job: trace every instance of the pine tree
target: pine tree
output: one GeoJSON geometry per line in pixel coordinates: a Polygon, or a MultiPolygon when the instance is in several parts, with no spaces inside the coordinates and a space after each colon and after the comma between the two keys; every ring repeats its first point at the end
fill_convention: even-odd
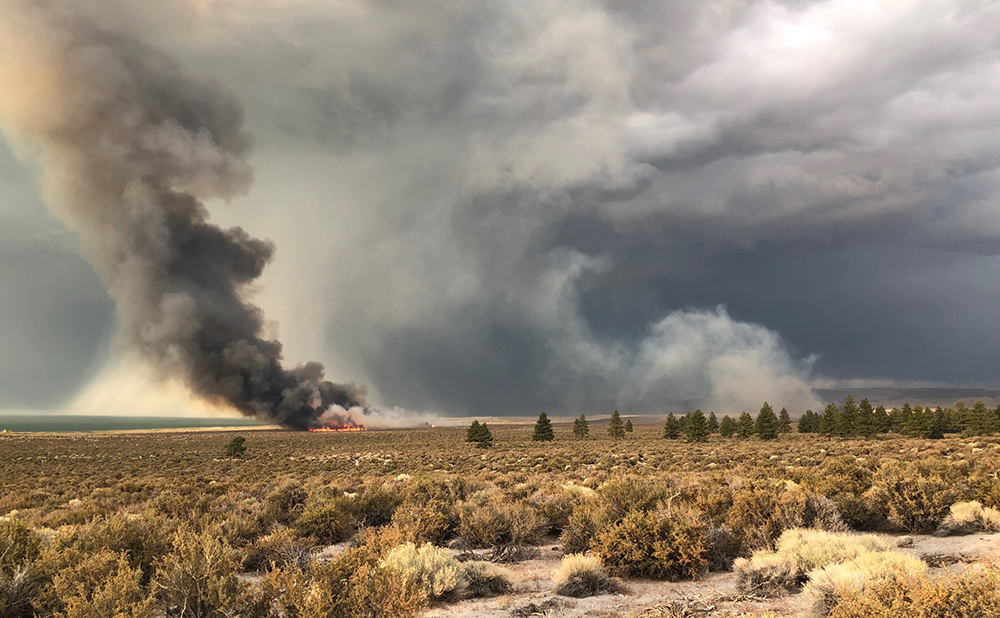
{"type": "Polygon", "coordinates": [[[841,410],[835,432],[839,436],[846,437],[855,435],[855,425],[858,407],[853,398],[849,395],[845,399],[844,404],[841,410]]]}
{"type": "Polygon", "coordinates": [[[731,437],[736,433],[737,427],[736,421],[734,421],[729,415],[724,415],[720,423],[719,430],[720,435],[727,438],[731,437]]]}
{"type": "Polygon", "coordinates": [[[474,420],[471,424],[467,429],[467,437],[466,442],[473,442],[477,441],[475,437],[479,435],[480,425],[479,420],[474,420]]]}
{"type": "Polygon", "coordinates": [[[815,412],[810,409],[805,412],[799,420],[797,429],[799,433],[814,433],[818,432],[819,417],[815,412]]]}
{"type": "Polygon", "coordinates": [[[245,437],[241,436],[236,436],[226,445],[225,450],[226,455],[230,457],[234,457],[238,458],[243,456],[248,448],[245,445],[245,437]]]}
{"type": "Polygon", "coordinates": [[[987,407],[982,400],[976,400],[970,413],[970,427],[971,435],[989,436],[995,434],[998,429],[998,423],[994,412],[987,407]]]}
{"type": "Polygon", "coordinates": [[[923,408],[919,405],[915,407],[911,408],[908,402],[902,406],[903,430],[906,435],[913,436],[923,436],[924,420],[923,408]]]}
{"type": "Polygon", "coordinates": [[[766,401],[758,414],[755,424],[754,431],[759,438],[766,440],[771,440],[777,438],[779,431],[779,421],[772,408],[766,401]]]}
{"type": "Polygon", "coordinates": [[[710,433],[715,433],[719,431],[719,424],[718,420],[714,411],[710,411],[707,421],[707,426],[710,433]]]}
{"type": "Polygon", "coordinates": [[[709,434],[707,426],[707,420],[701,409],[697,409],[688,415],[687,423],[685,425],[684,432],[689,442],[706,442],[709,434]]]}
{"type": "Polygon", "coordinates": [[[893,408],[889,413],[889,431],[903,434],[905,431],[905,425],[908,413],[910,412],[908,404],[906,404],[906,411],[902,408],[893,408]]]}
{"type": "Polygon", "coordinates": [[[963,400],[957,400],[954,406],[953,419],[957,432],[966,434],[971,424],[970,411],[963,400]]]}
{"type": "Polygon", "coordinates": [[[868,438],[872,437],[876,432],[874,424],[874,411],[868,399],[864,397],[858,406],[856,419],[854,425],[854,434],[868,438]]]}
{"type": "Polygon", "coordinates": [[[589,424],[584,414],[581,414],[578,418],[574,420],[573,431],[574,436],[581,439],[589,436],[589,424]]]}
{"type": "Polygon", "coordinates": [[[737,435],[741,438],[746,438],[753,434],[755,430],[754,421],[753,417],[747,412],[743,411],[740,416],[737,422],[737,435]]]}
{"type": "Polygon", "coordinates": [[[617,441],[619,439],[624,437],[624,425],[618,411],[615,409],[609,420],[608,431],[609,435],[617,441]]]}
{"type": "Polygon", "coordinates": [[[635,430],[634,429],[631,419],[627,419],[625,425],[625,430],[627,433],[631,433],[635,430]]]}
{"type": "Polygon", "coordinates": [[[944,422],[944,433],[960,433],[961,431],[955,419],[955,411],[953,408],[947,407],[942,410],[944,422]]]}
{"type": "Polygon", "coordinates": [[[819,420],[819,433],[829,436],[835,433],[839,423],[840,412],[837,404],[832,403],[828,404],[819,420]]]}
{"type": "Polygon", "coordinates": [[[873,419],[873,427],[876,434],[886,433],[889,429],[890,425],[890,418],[884,406],[880,405],[874,410],[873,419]]]}
{"type": "Polygon", "coordinates": [[[680,435],[680,423],[672,412],[667,416],[663,432],[663,438],[668,439],[677,439],[680,435]]]}
{"type": "MultiPolygon", "coordinates": [[[[468,441],[476,443],[477,448],[487,448],[492,446],[493,438],[491,433],[486,423],[479,424],[477,420],[475,423],[476,428],[474,433],[470,435],[470,439],[468,441]]],[[[470,427],[471,432],[472,427],[470,427]]]]}
{"type": "Polygon", "coordinates": [[[787,409],[783,407],[780,412],[778,417],[779,425],[779,433],[791,433],[792,429],[792,422],[788,413],[787,409]]]}
{"type": "Polygon", "coordinates": [[[552,441],[554,438],[554,434],[552,425],[545,412],[541,412],[534,428],[532,439],[534,441],[552,441]]]}
{"type": "Polygon", "coordinates": [[[944,413],[940,407],[935,411],[933,412],[926,436],[924,437],[931,439],[940,439],[944,438],[945,432],[945,424],[944,413]]]}
{"type": "Polygon", "coordinates": [[[689,414],[682,414],[678,419],[679,427],[682,434],[684,434],[686,430],[686,425],[688,420],[689,414]]]}

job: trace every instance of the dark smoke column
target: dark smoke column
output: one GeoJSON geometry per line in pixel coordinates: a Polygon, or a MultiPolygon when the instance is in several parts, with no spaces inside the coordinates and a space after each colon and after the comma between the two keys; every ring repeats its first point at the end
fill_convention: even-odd
{"type": "Polygon", "coordinates": [[[122,342],[148,360],[163,379],[179,378],[197,394],[213,402],[226,403],[244,414],[302,429],[312,426],[327,407],[336,404],[346,408],[364,404],[361,390],[324,380],[323,366],[315,362],[291,370],[283,367],[281,343],[263,338],[263,313],[247,299],[249,285],[258,278],[273,254],[273,246],[236,227],[225,231],[209,222],[203,199],[229,199],[246,191],[253,177],[246,160],[253,141],[244,128],[240,103],[219,88],[193,78],[172,61],[136,40],[107,31],[74,13],[74,2],[0,0],[0,80],[11,87],[0,105],[0,122],[13,141],[27,143],[43,165],[46,203],[79,233],[86,256],[105,282],[117,305],[122,342]]]}

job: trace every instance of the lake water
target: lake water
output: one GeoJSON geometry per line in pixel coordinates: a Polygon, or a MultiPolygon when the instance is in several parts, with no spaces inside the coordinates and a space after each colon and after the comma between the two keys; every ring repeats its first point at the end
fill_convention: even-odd
{"type": "Polygon", "coordinates": [[[91,416],[38,414],[0,414],[0,431],[25,432],[72,432],[128,430],[164,429],[215,427],[245,427],[262,426],[260,422],[253,419],[227,418],[155,417],[91,416]]]}

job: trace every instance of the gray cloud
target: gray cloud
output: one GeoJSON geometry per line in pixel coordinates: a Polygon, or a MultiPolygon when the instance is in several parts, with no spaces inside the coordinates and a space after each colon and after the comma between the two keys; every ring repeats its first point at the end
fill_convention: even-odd
{"type": "Polygon", "coordinates": [[[278,256],[261,281],[260,300],[293,358],[321,358],[335,375],[370,383],[375,398],[394,405],[483,413],[628,405],[638,409],[702,406],[733,412],[768,398],[790,408],[812,404],[806,385],[813,376],[991,383],[1000,339],[989,326],[1000,318],[995,292],[1000,228],[997,217],[1000,14],[987,2],[920,2],[862,7],[846,2],[710,2],[682,7],[635,2],[540,2],[322,3],[305,0],[254,0],[204,3],[176,1],[138,10],[111,1],[87,3],[93,19],[155,45],[206,78],[217,79],[243,103],[256,141],[256,184],[230,208],[211,204],[214,217],[274,241],[278,256]]]}

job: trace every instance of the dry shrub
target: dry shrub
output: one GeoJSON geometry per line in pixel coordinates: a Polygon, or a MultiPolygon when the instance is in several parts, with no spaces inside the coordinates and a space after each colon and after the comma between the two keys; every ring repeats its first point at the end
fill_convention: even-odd
{"type": "Polygon", "coordinates": [[[582,553],[589,550],[598,533],[608,528],[613,523],[603,503],[596,496],[582,500],[574,509],[568,518],[567,526],[560,536],[564,551],[568,553],[582,553]]]}
{"type": "Polygon", "coordinates": [[[853,457],[837,457],[822,467],[810,485],[812,490],[832,500],[835,504],[842,518],[851,529],[860,530],[868,530],[878,526],[884,518],[878,509],[873,509],[869,501],[865,499],[865,494],[872,485],[874,471],[870,466],[862,465],[853,457]]]}
{"type": "Polygon", "coordinates": [[[397,488],[387,485],[369,486],[354,498],[351,511],[354,519],[355,527],[377,527],[386,525],[391,521],[394,513],[403,500],[401,493],[397,488]]]}
{"type": "Polygon", "coordinates": [[[869,583],[861,593],[848,593],[836,599],[836,603],[829,610],[829,618],[896,618],[903,616],[914,618],[957,618],[988,617],[1000,615],[1000,573],[995,566],[987,564],[976,570],[969,570],[957,576],[949,574],[941,577],[931,578],[921,576],[896,578],[869,583]]]}
{"type": "Polygon", "coordinates": [[[669,500],[670,494],[668,485],[661,479],[655,480],[648,477],[628,476],[613,477],[596,489],[610,520],[617,522],[622,520],[632,510],[647,511],[655,509],[661,501],[669,500]]]}
{"type": "Polygon", "coordinates": [[[280,566],[295,564],[304,567],[308,563],[312,549],[312,544],[309,540],[300,538],[289,528],[279,525],[273,532],[257,539],[244,550],[243,566],[247,570],[258,570],[273,564],[280,566]]]}
{"type": "Polygon", "coordinates": [[[261,516],[266,526],[273,523],[288,524],[296,518],[303,510],[307,497],[307,493],[298,482],[288,482],[269,493],[264,500],[264,507],[261,516]]]}
{"type": "Polygon", "coordinates": [[[493,563],[484,561],[471,561],[463,564],[463,569],[467,596],[474,598],[482,598],[499,596],[511,592],[514,587],[514,579],[509,570],[493,563]]]}
{"type": "Polygon", "coordinates": [[[407,586],[417,586],[423,589],[428,599],[435,600],[444,600],[457,598],[461,593],[464,585],[462,565],[448,553],[445,549],[428,544],[418,547],[411,543],[407,543],[390,550],[380,565],[391,571],[407,586]]]}
{"type": "Polygon", "coordinates": [[[180,618],[213,618],[224,616],[223,612],[239,604],[243,586],[237,575],[241,566],[236,559],[235,553],[227,543],[210,533],[198,533],[185,528],[178,531],[174,538],[172,550],[158,561],[153,586],[168,615],[180,618]]]}
{"type": "Polygon", "coordinates": [[[553,581],[556,586],[556,593],[563,596],[579,598],[618,593],[624,590],[621,582],[608,576],[599,558],[591,555],[577,554],[570,554],[563,557],[560,565],[553,574],[553,581]]]}
{"type": "Polygon", "coordinates": [[[217,519],[209,518],[205,521],[205,525],[214,525],[222,536],[230,543],[236,545],[241,545],[252,541],[260,536],[265,532],[266,528],[259,515],[242,512],[235,512],[217,519]]]}
{"type": "Polygon", "coordinates": [[[733,569],[737,575],[737,590],[742,594],[760,597],[767,597],[778,596],[801,585],[806,579],[803,573],[798,568],[795,562],[786,556],[763,550],[754,554],[751,559],[739,558],[733,563],[733,569]]]}
{"type": "Polygon", "coordinates": [[[599,534],[592,544],[592,548],[601,558],[605,566],[615,575],[645,577],[656,579],[676,580],[695,578],[706,572],[709,553],[706,543],[706,526],[700,520],[697,514],[689,511],[671,511],[665,508],[649,512],[639,511],[629,512],[618,524],[599,534]]]}
{"type": "Polygon", "coordinates": [[[117,513],[105,519],[96,520],[87,526],[61,531],[53,537],[44,552],[44,566],[51,575],[69,565],[70,558],[107,551],[126,554],[131,567],[141,569],[144,584],[151,578],[156,560],[170,551],[177,524],[161,515],[117,513]]]}
{"type": "Polygon", "coordinates": [[[731,528],[739,543],[739,554],[745,555],[760,549],[771,548],[778,537],[786,530],[805,527],[811,527],[832,531],[846,531],[847,527],[842,521],[836,505],[829,499],[807,491],[795,483],[786,482],[768,485],[750,485],[734,490],[732,507],[728,510],[726,523],[731,528]]]}
{"type": "Polygon", "coordinates": [[[394,513],[389,527],[397,529],[399,533],[400,543],[407,542],[418,544],[428,543],[441,544],[453,535],[458,525],[458,517],[451,505],[434,500],[425,504],[405,504],[397,509],[394,513]]]}
{"type": "Polygon", "coordinates": [[[706,543],[709,549],[708,564],[709,571],[726,571],[732,568],[733,562],[738,556],[741,549],[740,540],[728,525],[719,525],[709,524],[706,529],[706,543]]]}
{"type": "Polygon", "coordinates": [[[350,538],[355,533],[353,511],[354,507],[353,499],[347,496],[339,496],[306,509],[296,521],[294,525],[295,530],[301,537],[311,537],[321,544],[333,544],[342,542],[350,538]]]}
{"type": "Polygon", "coordinates": [[[878,584],[899,586],[903,582],[923,577],[927,569],[927,565],[916,557],[896,551],[866,553],[846,562],[825,566],[811,572],[804,591],[814,602],[813,610],[816,615],[825,616],[843,599],[863,595],[871,584],[878,584]]]}
{"type": "Polygon", "coordinates": [[[737,559],[733,566],[737,574],[737,588],[741,593],[757,596],[772,596],[797,587],[805,582],[809,573],[816,569],[850,560],[869,553],[890,551],[898,545],[893,539],[875,535],[860,535],[804,529],[794,529],[784,532],[778,540],[774,551],[759,550],[749,559],[737,559]]]}
{"type": "Polygon", "coordinates": [[[332,561],[324,564],[312,564],[308,570],[295,566],[273,569],[266,574],[262,585],[265,597],[271,600],[272,615],[290,618],[403,618],[415,616],[424,605],[426,598],[422,588],[404,583],[392,572],[379,566],[377,558],[365,547],[349,549],[332,561]]]}
{"type": "Polygon", "coordinates": [[[935,532],[935,536],[944,536],[965,535],[986,532],[1000,532],[1000,510],[984,506],[977,501],[954,503],[949,510],[949,514],[935,532]]]}
{"type": "Polygon", "coordinates": [[[917,465],[887,464],[876,473],[873,483],[866,496],[875,508],[881,509],[884,515],[896,526],[910,533],[931,533],[937,528],[945,517],[951,504],[955,502],[958,495],[953,483],[946,481],[937,474],[929,473],[917,465]]]}
{"type": "Polygon", "coordinates": [[[146,618],[153,615],[155,599],[142,585],[142,571],[132,567],[126,554],[104,550],[88,556],[60,571],[53,580],[53,591],[60,609],[53,614],[57,618],[98,618],[103,617],[126,618],[146,618]]]}
{"type": "Polygon", "coordinates": [[[569,524],[569,518],[573,511],[574,506],[578,501],[577,494],[562,488],[554,491],[539,489],[530,497],[529,502],[535,508],[548,520],[550,527],[555,530],[564,530],[569,524]]]}
{"type": "Polygon", "coordinates": [[[459,527],[459,537],[462,545],[471,548],[493,548],[496,554],[506,554],[514,548],[537,545],[549,528],[548,520],[536,509],[523,502],[508,503],[501,495],[495,495],[481,503],[471,502],[462,506],[459,527]]]}
{"type": "Polygon", "coordinates": [[[40,585],[29,566],[21,566],[12,570],[0,569],[0,616],[7,618],[30,618],[34,616],[33,603],[39,593],[40,585]]]}
{"type": "Polygon", "coordinates": [[[37,557],[40,551],[41,541],[37,533],[23,522],[18,519],[0,521],[0,570],[11,574],[37,557]]]}

